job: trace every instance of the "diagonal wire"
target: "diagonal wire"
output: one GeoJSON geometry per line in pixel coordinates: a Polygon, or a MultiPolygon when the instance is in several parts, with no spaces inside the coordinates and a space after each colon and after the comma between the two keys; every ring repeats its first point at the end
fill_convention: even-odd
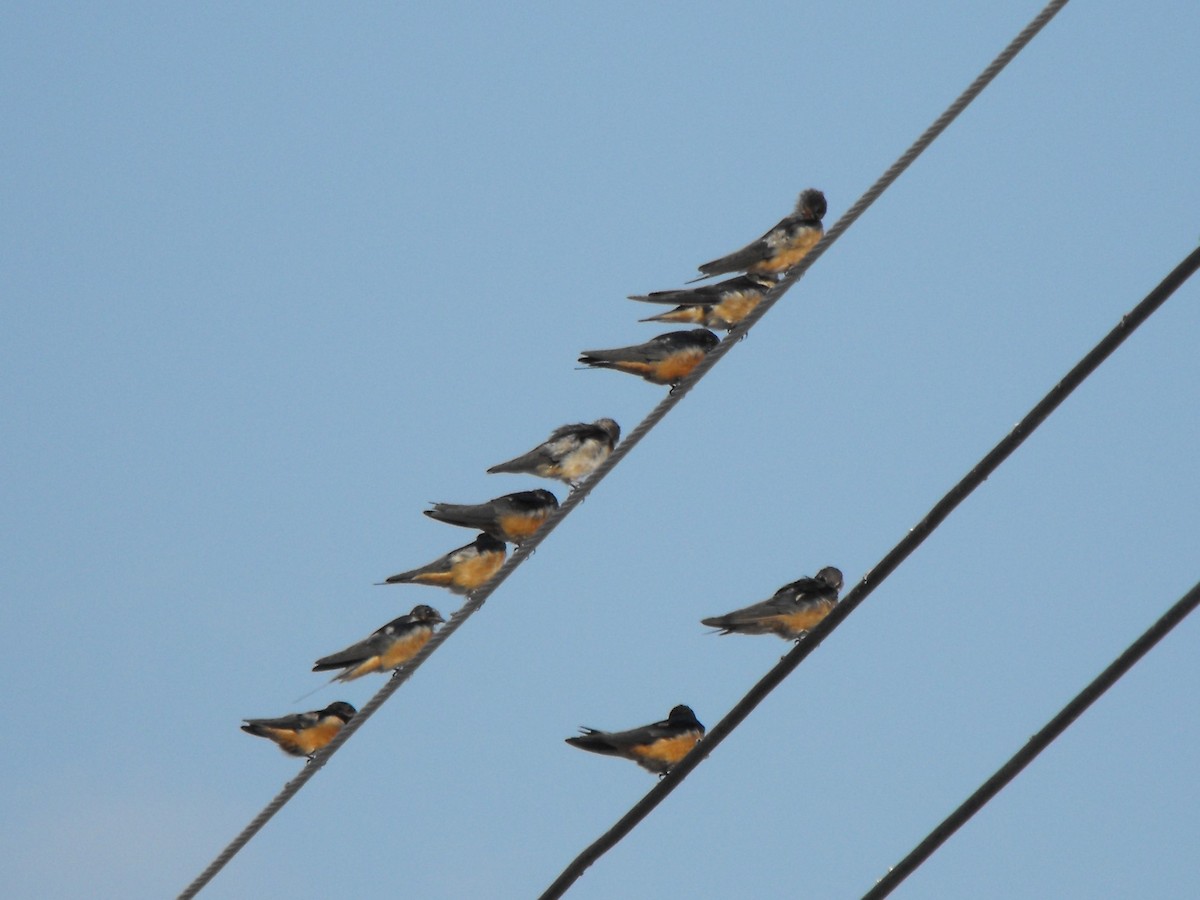
{"type": "Polygon", "coordinates": [[[1072,392],[1110,356],[1147,318],[1155,312],[1200,266],[1200,247],[1193,251],[1044,396],[1022,420],[926,514],[882,560],[835,606],[831,613],[773,667],[680,762],[604,834],[580,853],[541,896],[541,900],[560,898],[591,864],[625,837],[685,779],[811,652],[875,590],[911,553],[1051,415],[1072,392]]]}
{"type": "Polygon", "coordinates": [[[1013,780],[1048,746],[1178,624],[1200,605],[1200,584],[1199,582],[1076,696],[978,789],[865,894],[862,900],[882,900],[925,861],[968,820],[1013,780]]]}
{"type": "MultiPolygon", "coordinates": [[[[737,339],[753,326],[782,295],[862,214],[978,96],[1066,4],[1069,0],[1051,0],[946,109],[828,231],[824,237],[801,262],[791,269],[778,285],[728,336],[737,339]]],[[[721,355],[722,347],[718,347],[708,356],[721,355]]]]}
{"type": "Polygon", "coordinates": [[[681,381],[618,445],[610,456],[577,490],[573,491],[532,538],[517,548],[491,581],[474,593],[406,666],[398,671],[313,759],[289,782],[179,895],[179,900],[191,900],[324,765],[328,760],[390,697],[432,653],[474,614],[509,575],[528,558],[554,529],[634,447],[686,396],[697,382],[704,377],[814,263],[911,164],[925,150],[1068,1],[1053,0],[1044,9],[827,232],[822,239],[724,340],[711,350],[689,376],[681,381]]]}

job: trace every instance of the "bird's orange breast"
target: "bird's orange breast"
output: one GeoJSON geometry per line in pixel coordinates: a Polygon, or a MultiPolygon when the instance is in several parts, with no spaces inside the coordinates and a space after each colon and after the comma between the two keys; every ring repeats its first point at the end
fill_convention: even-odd
{"type": "Polygon", "coordinates": [[[462,561],[454,565],[450,574],[453,586],[464,591],[473,590],[488,581],[505,562],[505,553],[493,551],[477,555],[462,561]]]}
{"type": "Polygon", "coordinates": [[[805,228],[795,235],[790,237],[771,257],[756,264],[750,271],[762,273],[780,273],[789,269],[805,257],[822,236],[824,230],[817,228],[805,228]]]}
{"type": "Polygon", "coordinates": [[[763,295],[759,292],[736,291],[725,296],[711,311],[711,321],[715,327],[720,327],[717,322],[722,322],[732,326],[741,321],[757,306],[763,295]]]}
{"type": "Polygon", "coordinates": [[[422,627],[411,632],[404,637],[396,641],[378,658],[379,662],[375,669],[393,669],[409,661],[430,640],[433,630],[427,627],[422,627]]]}
{"type": "Polygon", "coordinates": [[[694,747],[700,737],[699,732],[689,732],[674,738],[664,738],[649,744],[631,748],[631,753],[638,758],[656,760],[671,764],[677,763],[694,747]]]}
{"type": "Polygon", "coordinates": [[[696,348],[689,348],[672,354],[664,359],[653,364],[651,374],[644,377],[661,384],[671,384],[681,380],[691,373],[705,356],[704,350],[696,348]]]}
{"type": "Polygon", "coordinates": [[[286,752],[299,756],[307,756],[326,746],[340,730],[343,724],[342,720],[334,716],[327,716],[315,725],[297,731],[286,729],[267,729],[269,736],[279,744],[286,752]]]}
{"type": "Polygon", "coordinates": [[[523,513],[500,516],[497,523],[508,539],[514,542],[518,542],[534,534],[543,523],[549,514],[549,510],[541,510],[531,513],[523,513]]]}
{"type": "Polygon", "coordinates": [[[818,601],[807,605],[795,612],[772,617],[772,621],[779,624],[781,631],[786,630],[790,637],[811,630],[825,618],[833,608],[834,604],[829,601],[818,601]]]}

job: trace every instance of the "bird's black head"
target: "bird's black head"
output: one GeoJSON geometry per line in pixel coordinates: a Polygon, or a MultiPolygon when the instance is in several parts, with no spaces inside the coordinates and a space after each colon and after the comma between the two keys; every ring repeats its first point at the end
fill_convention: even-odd
{"type": "Polygon", "coordinates": [[[334,716],[341,719],[344,722],[348,722],[357,712],[356,708],[347,702],[342,701],[338,701],[331,704],[321,711],[321,716],[334,716]]]}
{"type": "Polygon", "coordinates": [[[799,196],[796,209],[797,214],[811,219],[822,220],[827,211],[827,203],[824,194],[816,189],[809,188],[803,191],[799,196]]]}
{"type": "Polygon", "coordinates": [[[620,427],[616,421],[610,418],[602,418],[595,421],[593,425],[606,433],[614,445],[619,441],[621,432],[620,427]]]}
{"type": "Polygon", "coordinates": [[[484,553],[497,552],[502,552],[506,549],[504,542],[485,532],[481,532],[473,543],[477,551],[484,553]]]}
{"type": "Polygon", "coordinates": [[[843,573],[835,567],[827,566],[820,570],[815,577],[817,580],[821,581],[836,590],[840,590],[843,585],[843,573]]]}
{"type": "Polygon", "coordinates": [[[693,711],[689,706],[681,704],[674,707],[669,713],[668,720],[671,724],[680,725],[688,725],[701,726],[693,711]]]}
{"type": "Polygon", "coordinates": [[[532,506],[540,507],[547,506],[554,508],[558,508],[558,503],[557,499],[553,493],[545,489],[535,489],[535,490],[519,492],[507,496],[517,502],[532,506]]]}
{"type": "Polygon", "coordinates": [[[410,618],[416,622],[430,624],[439,624],[445,621],[439,612],[430,606],[425,604],[421,604],[414,607],[410,614],[410,618]]]}

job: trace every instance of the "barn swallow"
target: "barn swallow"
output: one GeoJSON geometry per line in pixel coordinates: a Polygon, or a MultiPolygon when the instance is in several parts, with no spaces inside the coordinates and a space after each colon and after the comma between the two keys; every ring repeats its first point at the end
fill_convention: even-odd
{"type": "Polygon", "coordinates": [[[588,751],[631,759],[647,770],[662,775],[683,758],[704,735],[706,729],[697,719],[691,708],[685,705],[678,705],[671,710],[666,720],[623,732],[608,732],[582,727],[580,736],[565,739],[568,744],[588,751]]]}
{"type": "Polygon", "coordinates": [[[769,599],[726,615],[702,619],[701,624],[720,629],[722,634],[775,634],[785,639],[799,639],[818,624],[836,605],[839,591],[843,584],[843,575],[839,569],[829,566],[819,571],[815,577],[805,577],[782,587],[769,599]]]}
{"type": "Polygon", "coordinates": [[[601,418],[590,424],[582,423],[565,425],[553,431],[547,441],[525,454],[489,468],[487,473],[524,473],[563,481],[573,488],[607,459],[620,437],[620,426],[611,418],[601,418]]]}
{"type": "Polygon", "coordinates": [[[425,515],[446,523],[482,530],[498,540],[520,544],[534,534],[545,521],[558,507],[557,498],[544,488],[505,495],[482,504],[466,505],[435,503],[432,509],[425,511],[425,515]]]}
{"type": "Polygon", "coordinates": [[[485,532],[480,534],[473,542],[450,552],[425,566],[388,577],[382,584],[414,583],[445,587],[457,594],[469,593],[486,583],[504,563],[506,556],[506,544],[485,532]]]}
{"type": "Polygon", "coordinates": [[[662,334],[643,344],[615,349],[584,351],[578,361],[592,367],[613,369],[637,375],[654,384],[676,385],[691,372],[719,341],[715,334],[705,329],[695,329],[688,331],[678,331],[662,334]]]}
{"type": "Polygon", "coordinates": [[[760,238],[743,248],[724,257],[703,264],[698,267],[703,274],[697,280],[724,273],[741,271],[752,274],[782,274],[800,261],[823,236],[822,219],[827,210],[826,199],[821,191],[809,188],[800,193],[794,213],[785,218],[760,238]]]}
{"type": "Polygon", "coordinates": [[[357,710],[349,703],[338,701],[321,710],[295,714],[274,719],[246,719],[241,729],[249,734],[267,738],[277,743],[283,751],[291,755],[312,757],[316,752],[327,745],[347,722],[356,714],[357,710]]]}
{"type": "Polygon", "coordinates": [[[372,672],[384,672],[398,668],[413,658],[431,638],[436,625],[444,623],[442,616],[433,608],[424,604],[415,606],[411,613],[397,618],[382,627],[366,638],[339,652],[317,660],[313,668],[314,672],[344,669],[332,680],[347,682],[372,672]]]}
{"type": "Polygon", "coordinates": [[[691,324],[727,331],[743,320],[778,282],[776,275],[740,275],[715,284],[692,289],[653,292],[647,295],[631,295],[628,299],[661,304],[676,304],[675,309],[638,321],[691,324]]]}

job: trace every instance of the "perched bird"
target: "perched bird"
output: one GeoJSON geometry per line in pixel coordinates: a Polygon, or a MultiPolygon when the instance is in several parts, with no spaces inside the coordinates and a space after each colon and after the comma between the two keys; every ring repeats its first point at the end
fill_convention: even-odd
{"type": "Polygon", "coordinates": [[[582,423],[565,425],[553,431],[546,441],[527,453],[489,468],[487,473],[524,473],[563,481],[573,488],[607,459],[620,437],[620,426],[611,418],[601,418],[590,424],[582,423]]]}
{"type": "Polygon", "coordinates": [[[277,743],[283,751],[291,755],[310,757],[330,742],[347,722],[356,714],[357,710],[349,703],[338,701],[321,710],[300,713],[274,719],[246,719],[240,729],[252,735],[267,738],[277,743]]]}
{"type": "Polygon", "coordinates": [[[705,733],[705,728],[697,719],[691,708],[685,705],[678,705],[671,710],[666,720],[623,732],[606,732],[585,727],[581,728],[582,735],[565,739],[568,744],[588,751],[631,759],[647,770],[663,775],[685,756],[705,733]]]}
{"type": "Polygon", "coordinates": [[[339,669],[345,670],[333,677],[335,681],[350,681],[372,672],[385,672],[399,667],[413,658],[430,639],[437,625],[444,623],[443,617],[432,606],[416,605],[409,614],[397,618],[380,628],[368,637],[339,652],[317,660],[313,668],[314,673],[339,669]]]}
{"type": "Polygon", "coordinates": [[[614,369],[636,375],[652,383],[675,386],[693,370],[710,350],[720,342],[714,333],[705,329],[695,329],[688,331],[678,331],[662,334],[643,344],[615,349],[584,351],[578,361],[592,367],[614,369]]]}
{"type": "Polygon", "coordinates": [[[470,505],[435,503],[432,509],[425,511],[425,515],[446,523],[482,530],[498,540],[519,544],[530,537],[558,507],[557,498],[544,488],[505,495],[482,504],[470,505]]]}
{"type": "Polygon", "coordinates": [[[630,295],[629,299],[652,303],[675,304],[674,309],[639,321],[692,324],[727,331],[743,320],[778,282],[775,275],[742,275],[713,284],[691,289],[660,291],[644,295],[630,295]]]}
{"type": "Polygon", "coordinates": [[[701,624],[720,629],[722,634],[775,634],[785,639],[798,639],[818,624],[836,605],[839,591],[843,585],[843,575],[839,569],[831,566],[820,570],[815,577],[805,577],[782,587],[769,600],[720,616],[702,619],[701,624]]]}
{"type": "Polygon", "coordinates": [[[698,280],[720,274],[739,271],[756,274],[782,274],[801,260],[823,236],[822,219],[827,210],[826,199],[821,191],[809,188],[800,193],[794,213],[785,218],[760,238],[743,248],[724,257],[703,264],[698,267],[703,274],[698,280]]]}
{"type": "Polygon", "coordinates": [[[484,531],[471,543],[453,550],[425,566],[388,577],[382,584],[414,583],[444,587],[458,594],[466,594],[485,584],[505,562],[507,545],[484,531]]]}

